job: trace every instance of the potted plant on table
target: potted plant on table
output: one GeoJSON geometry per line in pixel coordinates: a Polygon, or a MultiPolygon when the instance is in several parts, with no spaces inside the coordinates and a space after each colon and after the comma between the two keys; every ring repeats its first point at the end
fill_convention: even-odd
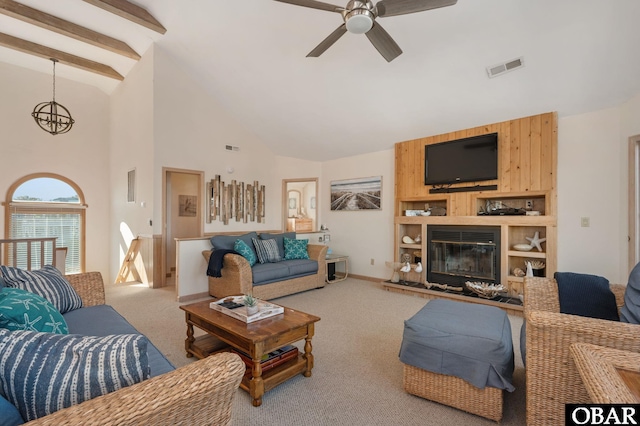
{"type": "Polygon", "coordinates": [[[259,309],[258,305],[259,299],[256,298],[250,294],[248,294],[243,296],[243,302],[247,309],[247,313],[248,315],[252,315],[257,313],[259,309]]]}

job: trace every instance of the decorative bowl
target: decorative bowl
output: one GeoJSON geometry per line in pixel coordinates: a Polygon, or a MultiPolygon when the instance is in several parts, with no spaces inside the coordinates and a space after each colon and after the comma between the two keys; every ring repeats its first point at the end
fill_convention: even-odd
{"type": "Polygon", "coordinates": [[[517,244],[513,246],[513,249],[519,251],[529,251],[534,247],[528,244],[517,244]]]}
{"type": "Polygon", "coordinates": [[[483,298],[492,299],[498,295],[499,293],[504,291],[504,286],[501,284],[492,284],[484,282],[472,282],[468,281],[464,283],[468,289],[483,298]]]}

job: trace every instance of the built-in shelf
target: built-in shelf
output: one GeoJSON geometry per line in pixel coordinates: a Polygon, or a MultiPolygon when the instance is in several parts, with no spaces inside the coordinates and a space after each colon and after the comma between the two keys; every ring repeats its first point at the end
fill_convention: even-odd
{"type": "Polygon", "coordinates": [[[544,252],[524,251],[508,250],[507,253],[508,256],[520,257],[529,258],[545,259],[546,257],[546,253],[544,252]]]}

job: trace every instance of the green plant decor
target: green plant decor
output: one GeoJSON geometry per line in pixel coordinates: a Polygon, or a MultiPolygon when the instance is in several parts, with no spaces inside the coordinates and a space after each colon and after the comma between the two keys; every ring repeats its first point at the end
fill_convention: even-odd
{"type": "Polygon", "coordinates": [[[244,295],[243,300],[243,304],[244,302],[245,306],[250,307],[257,306],[258,302],[258,299],[251,295],[244,295]]]}

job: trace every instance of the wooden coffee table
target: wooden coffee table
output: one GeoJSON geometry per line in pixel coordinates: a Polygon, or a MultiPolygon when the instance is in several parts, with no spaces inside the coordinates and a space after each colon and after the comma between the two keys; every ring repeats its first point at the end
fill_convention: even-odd
{"type": "Polygon", "coordinates": [[[240,387],[249,393],[253,399],[252,404],[260,407],[264,393],[300,373],[310,378],[314,360],[311,341],[314,334],[314,323],[320,320],[319,317],[284,307],[284,313],[248,324],[210,308],[209,305],[212,300],[179,306],[186,312],[187,336],[185,343],[187,357],[195,356],[201,359],[217,352],[228,351],[231,346],[249,355],[253,362],[251,373],[247,372],[243,378],[240,387]],[[260,363],[261,356],[292,343],[305,339],[304,352],[294,359],[263,373],[260,363]],[[194,337],[194,325],[208,333],[204,336],[194,337]]]}

